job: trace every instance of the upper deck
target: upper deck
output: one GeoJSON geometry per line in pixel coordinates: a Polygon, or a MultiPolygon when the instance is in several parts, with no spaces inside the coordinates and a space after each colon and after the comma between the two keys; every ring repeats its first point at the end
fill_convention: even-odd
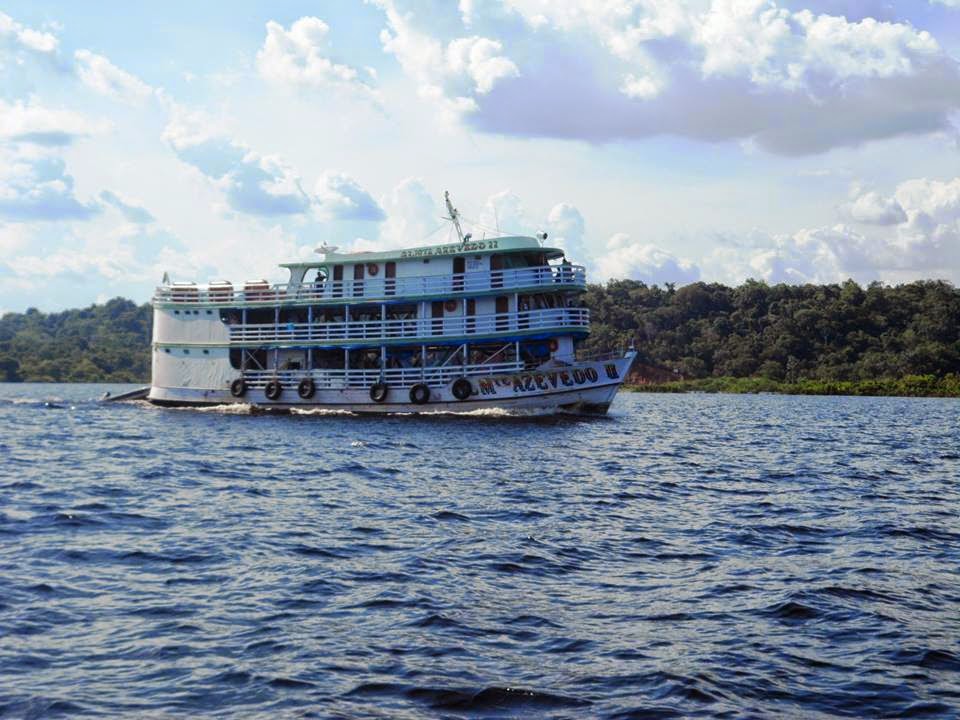
{"type": "Polygon", "coordinates": [[[555,261],[563,257],[562,249],[542,247],[535,238],[508,237],[373,253],[337,253],[328,249],[321,260],[280,265],[290,271],[290,282],[273,284],[262,281],[249,281],[236,286],[228,282],[215,282],[205,285],[174,283],[158,287],[154,296],[154,305],[243,306],[339,304],[354,302],[397,302],[452,297],[493,295],[505,292],[531,292],[583,290],[587,286],[584,267],[555,261]]]}

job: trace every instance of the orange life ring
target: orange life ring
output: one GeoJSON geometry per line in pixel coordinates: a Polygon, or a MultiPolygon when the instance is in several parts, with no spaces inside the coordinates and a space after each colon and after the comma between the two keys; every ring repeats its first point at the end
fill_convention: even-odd
{"type": "Polygon", "coordinates": [[[367,266],[367,274],[372,277],[376,276],[379,270],[379,266],[374,263],[369,263],[367,266]]]}
{"type": "Polygon", "coordinates": [[[446,300],[444,307],[447,312],[454,312],[457,308],[457,301],[453,300],[446,300]]]}

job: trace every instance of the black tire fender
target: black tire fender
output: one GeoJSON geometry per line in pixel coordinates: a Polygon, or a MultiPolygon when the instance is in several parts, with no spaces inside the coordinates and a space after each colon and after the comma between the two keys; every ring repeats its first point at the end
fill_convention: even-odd
{"type": "Polygon", "coordinates": [[[279,399],[283,393],[283,385],[277,380],[271,380],[266,385],[264,391],[267,398],[274,401],[279,399]]]}
{"type": "Polygon", "coordinates": [[[454,397],[458,400],[463,401],[469,398],[473,392],[473,386],[466,377],[459,378],[452,384],[451,391],[454,397]]]}
{"type": "Polygon", "coordinates": [[[242,378],[235,378],[230,385],[230,389],[231,395],[237,398],[243,397],[246,393],[248,388],[245,380],[242,378]]]}
{"type": "Polygon", "coordinates": [[[298,385],[297,391],[300,398],[305,399],[310,399],[315,395],[316,387],[312,378],[307,377],[302,379],[298,385]]]}
{"type": "Polygon", "coordinates": [[[413,386],[410,390],[409,398],[412,403],[420,405],[425,404],[430,400],[430,389],[426,384],[420,383],[413,386]]]}
{"type": "Polygon", "coordinates": [[[383,382],[378,382],[372,385],[371,385],[369,393],[371,400],[378,403],[384,402],[387,396],[389,388],[387,384],[383,382]]]}

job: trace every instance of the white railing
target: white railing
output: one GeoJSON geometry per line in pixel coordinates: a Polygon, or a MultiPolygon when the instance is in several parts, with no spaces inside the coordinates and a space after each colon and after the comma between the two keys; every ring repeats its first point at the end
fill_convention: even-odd
{"type": "Polygon", "coordinates": [[[249,386],[255,388],[264,387],[269,381],[278,380],[288,391],[294,391],[301,380],[308,377],[312,379],[318,389],[335,389],[349,387],[367,387],[381,381],[393,387],[403,387],[423,383],[433,386],[444,386],[456,379],[465,376],[485,376],[505,374],[522,371],[526,368],[522,361],[491,364],[454,365],[438,367],[410,368],[366,369],[271,370],[244,371],[243,377],[249,386]]]}
{"type": "Polygon", "coordinates": [[[376,300],[411,297],[465,295],[496,290],[508,290],[568,287],[584,288],[586,284],[585,268],[575,265],[547,266],[441,275],[389,278],[380,277],[304,283],[300,285],[253,283],[235,287],[229,283],[205,285],[183,284],[157,287],[153,301],[168,303],[204,304],[269,303],[350,300],[376,300]]]}
{"type": "Polygon", "coordinates": [[[557,308],[507,313],[452,317],[338,322],[244,324],[228,326],[230,341],[236,343],[282,342],[286,343],[309,342],[333,342],[349,340],[391,340],[448,337],[463,337],[553,329],[579,329],[589,327],[589,311],[584,308],[557,308]]]}

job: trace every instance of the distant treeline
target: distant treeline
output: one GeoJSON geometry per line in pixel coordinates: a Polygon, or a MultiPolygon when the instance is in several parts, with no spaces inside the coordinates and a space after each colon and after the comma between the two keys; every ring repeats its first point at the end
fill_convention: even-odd
{"type": "Polygon", "coordinates": [[[873,283],[865,288],[852,281],[829,285],[769,285],[751,280],[736,288],[699,282],[679,288],[650,286],[634,281],[612,281],[605,286],[591,286],[585,297],[591,313],[592,332],[587,345],[597,350],[634,343],[641,363],[667,368],[686,379],[755,377],[790,383],[804,381],[860,381],[930,375],[939,378],[960,371],[960,291],[944,281],[922,281],[896,286],[873,283]]]}
{"type": "Polygon", "coordinates": [[[47,314],[31,308],[24,313],[8,313],[0,319],[0,381],[15,382],[146,382],[150,375],[150,347],[152,311],[149,305],[138,305],[128,300],[117,298],[102,305],[47,314]]]}
{"type": "MultiPolygon", "coordinates": [[[[612,281],[606,285],[590,285],[584,299],[592,312],[592,333],[586,344],[587,351],[603,351],[634,344],[642,364],[667,369],[678,378],[759,378],[793,385],[809,381],[833,383],[904,379],[910,376],[931,376],[937,380],[960,372],[960,291],[946,282],[924,281],[895,286],[874,283],[865,288],[851,281],[836,285],[769,285],[751,280],[736,288],[699,282],[679,288],[651,286],[635,281],[612,281]]],[[[23,314],[9,313],[0,319],[0,381],[145,381],[149,379],[151,307],[116,298],[103,305],[49,314],[32,309],[23,314]]]]}

